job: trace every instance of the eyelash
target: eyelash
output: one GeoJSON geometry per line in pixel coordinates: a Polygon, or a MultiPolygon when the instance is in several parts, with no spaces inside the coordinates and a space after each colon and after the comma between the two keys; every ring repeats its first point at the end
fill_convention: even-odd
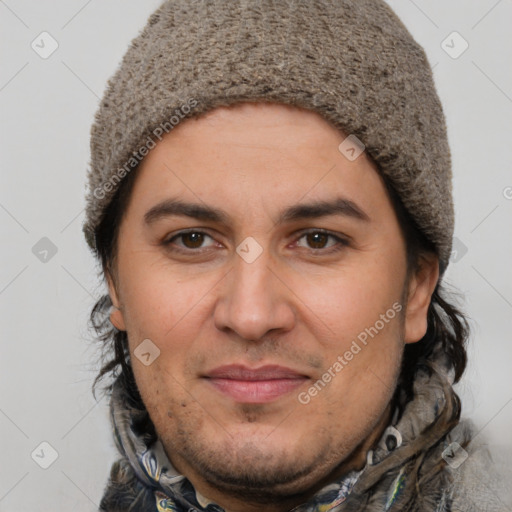
{"type": "MultiPolygon", "coordinates": [[[[337,252],[350,245],[348,240],[327,230],[321,229],[312,229],[301,232],[297,241],[310,234],[316,234],[318,233],[326,235],[336,240],[337,244],[334,248],[318,249],[310,248],[309,251],[314,254],[320,252],[327,254],[332,254],[337,252]]],[[[163,242],[163,245],[170,250],[185,254],[198,253],[204,252],[205,249],[201,250],[201,248],[195,249],[171,248],[172,242],[177,239],[187,234],[193,233],[205,235],[213,239],[208,233],[195,229],[181,231],[167,240],[163,242]]]]}

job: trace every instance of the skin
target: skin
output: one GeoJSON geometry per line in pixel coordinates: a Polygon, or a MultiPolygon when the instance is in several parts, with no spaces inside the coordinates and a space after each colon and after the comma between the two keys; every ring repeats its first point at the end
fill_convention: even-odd
{"type": "Polygon", "coordinates": [[[377,440],[390,419],[390,400],[396,385],[404,344],[419,341],[426,332],[428,306],[439,275],[437,257],[427,254],[415,274],[407,276],[405,243],[394,210],[375,165],[365,153],[350,162],[337,148],[346,136],[314,112],[278,104],[246,103],[216,109],[201,117],[182,122],[163,138],[142,162],[119,232],[118,255],[114,276],[106,275],[114,308],[110,320],[119,330],[127,330],[131,354],[144,339],[151,339],[161,353],[148,367],[132,356],[133,369],[139,390],[173,467],[188,477],[198,491],[230,512],[284,511],[304,502],[320,488],[350,470],[364,467],[367,451],[377,440]],[[204,375],[225,364],[241,364],[254,368],[270,363],[289,367],[305,376],[301,386],[267,403],[242,403],[218,391],[204,375]],[[298,401],[299,393],[306,392],[350,347],[357,335],[374,324],[397,302],[404,308],[305,405],[298,401]],[[280,212],[289,206],[340,197],[353,201],[368,217],[366,221],[347,215],[331,215],[276,223],[280,212]],[[222,209],[230,218],[227,222],[206,221],[184,216],[168,216],[145,226],[144,214],[157,203],[170,197],[222,209]],[[263,252],[250,264],[235,251],[247,237],[255,238],[263,252]],[[201,234],[174,238],[180,231],[192,228],[201,234]],[[326,229],[348,243],[315,232],[326,229]]]}

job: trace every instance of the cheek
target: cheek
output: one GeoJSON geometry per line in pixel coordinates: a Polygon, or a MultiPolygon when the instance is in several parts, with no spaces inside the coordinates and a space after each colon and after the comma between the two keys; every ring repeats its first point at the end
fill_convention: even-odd
{"type": "Polygon", "coordinates": [[[167,411],[171,410],[189,414],[195,409],[192,405],[186,410],[182,404],[190,400],[190,379],[192,372],[189,366],[191,355],[204,352],[201,346],[202,341],[201,332],[209,328],[206,324],[212,321],[212,301],[215,295],[215,286],[221,278],[214,272],[198,273],[194,275],[179,273],[168,264],[160,259],[151,262],[143,261],[133,267],[133,271],[126,276],[123,288],[126,308],[125,320],[134,374],[149,411],[154,401],[152,415],[162,416],[160,420],[168,424],[167,411]],[[148,338],[157,348],[158,356],[149,366],[145,366],[137,357],[137,347],[148,338]],[[166,407],[158,406],[159,400],[169,400],[166,407]],[[157,397],[152,393],[156,389],[162,390],[161,396],[157,397]]]}
{"type": "Polygon", "coordinates": [[[191,276],[183,276],[173,268],[161,256],[147,257],[134,253],[129,267],[121,277],[123,284],[123,295],[125,307],[125,319],[128,332],[152,339],[157,343],[164,343],[167,337],[174,332],[182,330],[187,326],[192,329],[197,325],[196,320],[198,315],[207,299],[208,292],[213,289],[216,281],[210,274],[191,276]]]}
{"type": "Polygon", "coordinates": [[[179,376],[174,376],[171,369],[157,359],[149,368],[137,362],[133,365],[134,374],[141,397],[150,416],[160,435],[175,429],[182,429],[191,419],[196,427],[200,427],[205,421],[201,408],[197,402],[186,389],[186,382],[179,376]]]}
{"type": "Polygon", "coordinates": [[[402,353],[402,345],[396,342],[398,335],[396,327],[387,326],[385,329],[364,344],[358,341],[352,346],[349,341],[343,350],[333,350],[329,365],[318,378],[300,397],[302,403],[308,402],[303,410],[304,414],[322,423],[326,412],[330,417],[329,423],[333,428],[329,427],[335,437],[341,425],[345,433],[357,437],[362,431],[366,431],[380,417],[392,398],[399,372],[402,353]]]}
{"type": "Polygon", "coordinates": [[[304,297],[308,297],[308,303],[322,322],[316,322],[320,326],[327,326],[316,333],[323,356],[324,372],[319,378],[327,384],[318,383],[317,391],[310,388],[316,399],[311,401],[311,406],[319,411],[327,405],[341,415],[355,411],[366,411],[371,415],[390,399],[399,370],[403,347],[403,328],[402,324],[403,306],[400,301],[402,289],[401,274],[390,271],[389,260],[387,265],[383,264],[382,259],[377,258],[370,264],[354,265],[341,271],[333,272],[323,280],[302,282],[304,297]]]}
{"type": "Polygon", "coordinates": [[[387,333],[397,322],[402,292],[401,274],[385,266],[379,258],[374,258],[372,262],[351,265],[344,268],[331,270],[319,278],[297,278],[292,288],[300,291],[300,296],[304,298],[305,305],[313,311],[323,326],[324,336],[318,331],[317,336],[334,347],[343,350],[341,343],[349,343],[361,333],[364,333],[378,322],[378,330],[387,333]],[[381,315],[385,315],[385,324],[383,329],[381,315]]]}

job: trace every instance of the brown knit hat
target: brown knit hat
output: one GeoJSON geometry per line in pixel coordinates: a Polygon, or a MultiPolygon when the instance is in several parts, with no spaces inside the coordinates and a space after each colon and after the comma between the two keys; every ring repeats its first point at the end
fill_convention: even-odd
{"type": "Polygon", "coordinates": [[[95,232],[123,177],[137,166],[163,135],[184,119],[223,106],[243,101],[281,102],[315,111],[344,132],[356,136],[394,187],[410,215],[439,252],[442,274],[450,258],[454,218],[451,190],[451,161],[444,116],[425,53],[388,5],[380,0],[167,0],[149,19],[145,28],[132,42],[117,71],[109,82],[91,131],[91,156],[83,231],[89,246],[96,252],[95,232]]]}

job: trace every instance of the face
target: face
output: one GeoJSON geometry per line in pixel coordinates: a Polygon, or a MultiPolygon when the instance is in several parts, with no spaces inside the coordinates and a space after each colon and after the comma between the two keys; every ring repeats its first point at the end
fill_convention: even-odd
{"type": "Polygon", "coordinates": [[[172,464],[190,479],[200,492],[237,511],[237,500],[274,503],[280,497],[303,496],[351,465],[357,450],[382,429],[396,383],[404,344],[418,341],[426,331],[426,311],[438,275],[435,261],[407,280],[405,242],[382,179],[366,153],[350,160],[337,148],[346,137],[314,112],[283,105],[247,103],[215,110],[197,119],[185,120],[157,144],[141,164],[119,232],[116,283],[109,278],[109,290],[116,309],[110,317],[118,329],[127,331],[134,375],[144,402],[172,464]],[[146,354],[140,361],[136,354],[141,350],[146,354]]]}

